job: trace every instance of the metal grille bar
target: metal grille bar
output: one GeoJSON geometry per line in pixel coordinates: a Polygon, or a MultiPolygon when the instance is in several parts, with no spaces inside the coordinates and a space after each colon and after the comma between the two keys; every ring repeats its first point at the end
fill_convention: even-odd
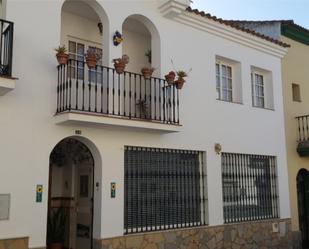
{"type": "Polygon", "coordinates": [[[206,193],[206,170],[204,166],[204,152],[197,151],[152,148],[125,146],[125,191],[124,234],[173,229],[206,225],[208,220],[206,207],[208,203],[206,193]]]}
{"type": "Polygon", "coordinates": [[[223,195],[224,217],[225,223],[230,223],[268,219],[279,218],[278,205],[277,175],[276,158],[272,156],[254,155],[222,153],[222,175],[223,195]]]}

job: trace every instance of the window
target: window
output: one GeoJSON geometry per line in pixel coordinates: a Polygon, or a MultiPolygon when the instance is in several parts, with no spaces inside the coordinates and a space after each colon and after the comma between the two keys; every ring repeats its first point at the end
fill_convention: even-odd
{"type": "Polygon", "coordinates": [[[69,41],[69,59],[71,59],[70,63],[69,61],[70,71],[71,77],[82,79],[84,78],[84,62],[85,46],[84,44],[75,42],[73,41],[69,41]],[[76,70],[77,67],[77,72],[76,70]]]}
{"type": "Polygon", "coordinates": [[[261,74],[254,72],[252,72],[251,75],[252,92],[252,96],[253,106],[263,108],[265,107],[265,103],[264,88],[264,76],[261,74]]]}
{"type": "MultiPolygon", "coordinates": [[[[69,63],[70,71],[69,71],[73,78],[84,79],[84,69],[85,65],[84,60],[85,53],[87,52],[87,45],[81,42],[69,41],[69,59],[72,59],[69,63]],[[77,72],[76,70],[77,67],[77,72]]],[[[89,77],[89,81],[92,82],[96,82],[100,83],[102,80],[102,66],[102,53],[102,49],[94,46],[89,45],[88,48],[89,49],[95,52],[98,56],[97,65],[98,65],[97,69],[91,69],[89,75],[85,76],[89,77]]]]}
{"type": "Polygon", "coordinates": [[[279,218],[278,207],[277,174],[276,170],[276,158],[271,156],[253,155],[222,153],[222,177],[223,195],[224,217],[225,223],[231,223],[245,221],[279,218]]]}
{"type": "Polygon", "coordinates": [[[293,82],[292,87],[292,91],[293,101],[297,102],[301,102],[300,86],[298,84],[294,84],[293,82]]]}
{"type": "Polygon", "coordinates": [[[232,102],[233,100],[232,78],[232,67],[228,65],[220,63],[216,63],[216,85],[217,95],[217,99],[232,102]]]}
{"type": "Polygon", "coordinates": [[[203,153],[198,151],[193,151],[136,147],[125,147],[125,217],[124,226],[125,234],[158,230],[206,225],[207,220],[206,173],[203,163],[203,153]]]}

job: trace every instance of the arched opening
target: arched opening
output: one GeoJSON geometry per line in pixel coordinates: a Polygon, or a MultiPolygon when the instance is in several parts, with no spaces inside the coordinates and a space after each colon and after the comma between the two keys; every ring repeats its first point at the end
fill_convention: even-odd
{"type": "Polygon", "coordinates": [[[124,37],[123,48],[123,54],[127,54],[130,58],[130,62],[128,65],[128,71],[140,73],[140,72],[143,67],[152,67],[156,70],[154,74],[158,76],[160,75],[160,55],[161,51],[160,46],[160,38],[159,33],[157,29],[153,23],[146,17],[141,15],[132,15],[127,17],[123,23],[123,33],[124,37]]]}
{"type": "Polygon", "coordinates": [[[52,244],[62,244],[63,248],[88,249],[92,248],[94,228],[94,183],[95,159],[89,147],[74,137],[64,139],[57,144],[50,155],[49,191],[48,200],[47,244],[50,249],[52,244]]]}
{"type": "MultiPolygon", "coordinates": [[[[109,20],[101,5],[94,0],[66,0],[62,6],[61,15],[61,44],[67,47],[70,59],[84,62],[84,56],[87,52],[88,49],[94,51],[98,56],[97,66],[105,64],[108,65],[109,59],[109,20]]],[[[71,66],[77,67],[77,74],[79,78],[83,73],[83,63],[73,63],[72,61],[71,66]]]]}
{"type": "Polygon", "coordinates": [[[299,225],[299,229],[301,233],[302,241],[302,248],[308,248],[309,246],[309,172],[305,169],[301,169],[298,174],[297,177],[297,193],[298,203],[299,225]]]}

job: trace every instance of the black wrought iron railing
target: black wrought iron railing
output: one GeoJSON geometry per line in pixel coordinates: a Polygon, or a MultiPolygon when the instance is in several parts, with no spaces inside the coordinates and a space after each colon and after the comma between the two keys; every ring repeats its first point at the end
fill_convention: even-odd
{"type": "Polygon", "coordinates": [[[12,76],[12,65],[13,45],[14,22],[12,22],[0,19],[0,29],[1,33],[0,46],[0,75],[5,76],[12,76]]]}
{"type": "Polygon", "coordinates": [[[97,65],[95,69],[88,69],[86,62],[70,59],[66,65],[58,65],[58,72],[57,99],[57,113],[69,111],[74,111],[92,113],[112,116],[123,117],[130,119],[139,119],[153,121],[170,124],[179,124],[179,91],[174,84],[170,85],[163,79],[152,77],[146,80],[143,75],[126,71],[121,74],[116,73],[115,69],[103,66],[97,65]]]}
{"type": "Polygon", "coordinates": [[[297,122],[298,126],[298,142],[302,142],[307,141],[309,140],[309,115],[303,115],[305,116],[300,116],[296,117],[297,122]]]}
{"type": "Polygon", "coordinates": [[[239,154],[227,153],[222,153],[222,175],[223,195],[224,217],[225,223],[230,223],[279,218],[279,199],[277,183],[277,173],[276,158],[272,156],[239,154]]]}

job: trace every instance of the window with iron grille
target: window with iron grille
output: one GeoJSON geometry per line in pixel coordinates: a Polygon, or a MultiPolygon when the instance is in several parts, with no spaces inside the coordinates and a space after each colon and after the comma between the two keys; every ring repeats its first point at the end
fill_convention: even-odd
{"type": "Polygon", "coordinates": [[[207,225],[207,219],[206,172],[203,162],[204,153],[197,151],[135,147],[127,146],[125,149],[125,184],[124,189],[125,193],[124,234],[189,227],[207,225]]]}
{"type": "Polygon", "coordinates": [[[278,205],[277,174],[276,163],[276,158],[272,156],[238,154],[226,153],[222,153],[222,173],[223,195],[224,217],[225,223],[231,223],[236,222],[257,220],[279,218],[278,205]]]}

